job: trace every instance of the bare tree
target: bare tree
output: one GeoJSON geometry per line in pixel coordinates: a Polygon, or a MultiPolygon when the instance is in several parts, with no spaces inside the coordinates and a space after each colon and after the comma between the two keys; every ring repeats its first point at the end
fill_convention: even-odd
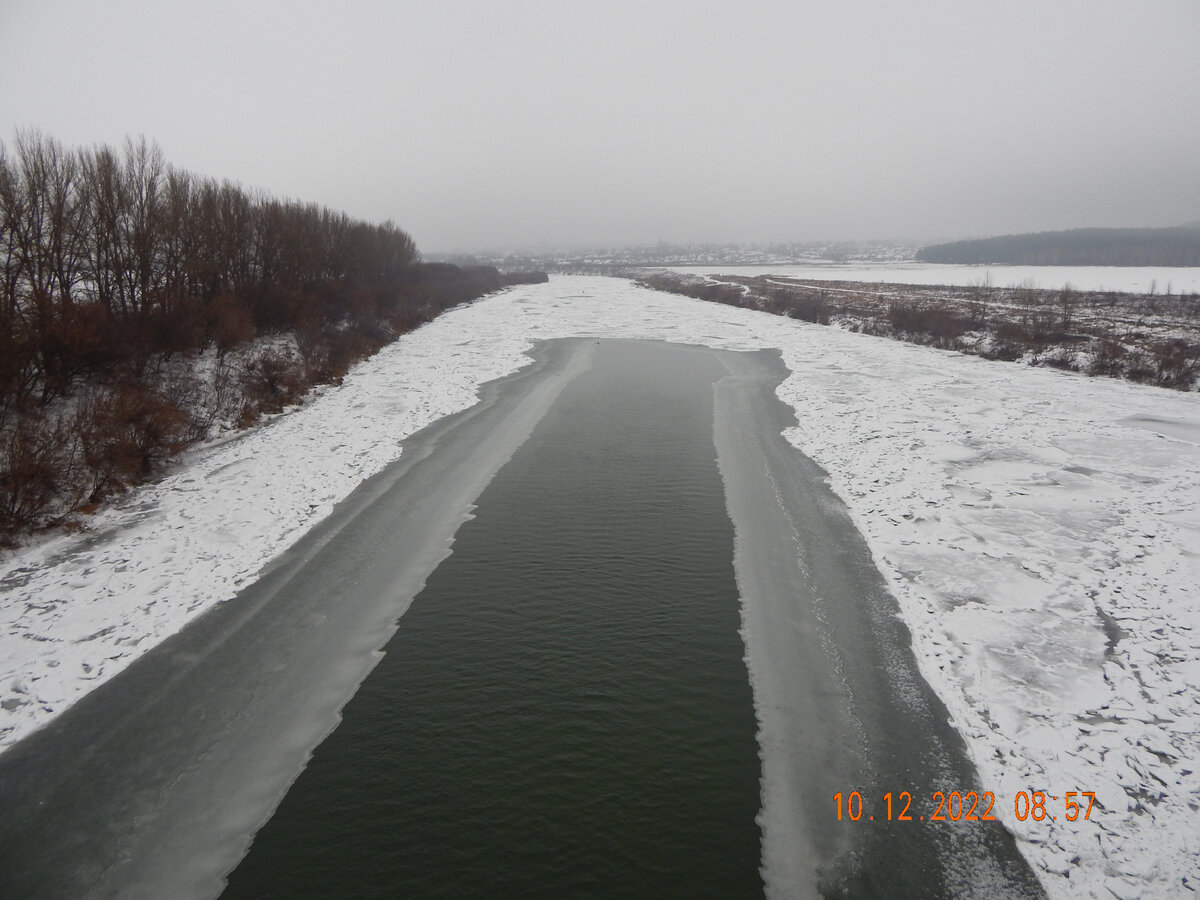
{"type": "Polygon", "coordinates": [[[1079,303],[1078,293],[1071,287],[1070,283],[1066,283],[1060,292],[1058,298],[1060,313],[1060,325],[1063,333],[1069,333],[1074,323],[1074,316],[1079,303]]]}

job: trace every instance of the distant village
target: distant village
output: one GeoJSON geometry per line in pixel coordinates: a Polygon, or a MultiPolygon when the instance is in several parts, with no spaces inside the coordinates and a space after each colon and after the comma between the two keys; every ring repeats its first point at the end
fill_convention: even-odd
{"type": "Polygon", "coordinates": [[[661,242],[651,245],[604,249],[586,248],[555,248],[500,251],[471,254],[423,254],[428,262],[450,262],[460,265],[491,265],[507,271],[532,268],[555,271],[636,267],[731,265],[741,266],[805,264],[815,262],[857,262],[894,263],[914,260],[921,246],[918,242],[850,241],[773,244],[695,244],[683,245],[661,242]]]}

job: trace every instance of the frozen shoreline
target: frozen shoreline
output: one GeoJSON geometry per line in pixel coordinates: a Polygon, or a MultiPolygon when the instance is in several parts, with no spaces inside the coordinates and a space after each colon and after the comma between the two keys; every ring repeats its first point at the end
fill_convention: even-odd
{"type": "Polygon", "coordinates": [[[783,433],[796,422],[792,408],[779,400],[777,388],[791,373],[769,350],[765,359],[745,352],[721,355],[731,375],[715,384],[714,438],[729,516],[734,525],[734,557],[748,670],[754,695],[762,769],[762,871],[767,897],[774,899],[832,896],[963,897],[1045,898],[1010,834],[996,823],[951,826],[921,819],[934,811],[924,805],[938,790],[978,791],[977,773],[943,706],[922,676],[896,602],[844,505],[829,488],[824,471],[787,442],[783,433]],[[887,824],[886,794],[903,784],[916,805],[907,824],[887,824]],[[838,817],[829,801],[850,786],[863,796],[863,818],[838,817]]]}
{"type": "Polygon", "coordinates": [[[60,537],[5,560],[0,570],[0,748],[9,746],[213,603],[227,599],[363,480],[396,457],[399,441],[436,419],[474,404],[476,386],[524,366],[533,340],[581,335],[648,338],[742,350],[778,347],[791,374],[778,391],[802,423],[785,436],[827,471],[900,602],[924,674],[949,709],[1002,816],[1053,897],[1172,896],[1197,881],[1200,739],[1200,561],[1193,549],[1200,532],[1200,396],[985,361],[649,291],[612,278],[559,277],[544,285],[517,288],[458,309],[405,337],[355,369],[343,386],[241,438],[191,453],[168,477],[135,493],[122,507],[97,517],[91,534],[60,537]],[[1010,803],[1018,790],[1095,791],[1104,808],[1088,822],[1016,822],[1010,803]]]}

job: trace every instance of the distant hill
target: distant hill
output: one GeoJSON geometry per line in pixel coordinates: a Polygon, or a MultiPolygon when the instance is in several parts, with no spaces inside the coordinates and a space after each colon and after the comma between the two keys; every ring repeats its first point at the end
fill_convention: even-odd
{"type": "Polygon", "coordinates": [[[925,262],[968,264],[1153,266],[1200,266],[1200,222],[1182,226],[1163,228],[1091,228],[1011,235],[938,244],[922,248],[917,252],[917,259],[925,262]]]}

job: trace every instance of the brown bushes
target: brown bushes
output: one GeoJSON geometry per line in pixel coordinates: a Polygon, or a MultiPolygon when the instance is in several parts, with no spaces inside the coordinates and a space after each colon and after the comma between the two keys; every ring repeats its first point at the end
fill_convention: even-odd
{"type": "Polygon", "coordinates": [[[1200,344],[1179,339],[1159,343],[1153,347],[1153,361],[1156,382],[1163,386],[1188,390],[1200,373],[1200,344]]]}
{"type": "Polygon", "coordinates": [[[9,543],[18,532],[58,523],[75,511],[88,508],[158,470],[163,462],[196,438],[198,422],[171,397],[138,384],[127,384],[112,388],[94,388],[77,397],[73,410],[53,414],[40,410],[20,415],[3,430],[0,445],[0,543],[9,543]]]}
{"type": "Polygon", "coordinates": [[[777,289],[767,293],[758,307],[769,313],[820,324],[830,324],[830,307],[824,292],[801,291],[786,289],[777,289]]]}
{"type": "Polygon", "coordinates": [[[92,504],[123,490],[129,485],[155,472],[161,464],[195,439],[198,428],[188,412],[169,396],[137,384],[130,384],[111,389],[97,390],[89,393],[79,409],[76,430],[81,460],[90,482],[84,503],[92,504]]]}
{"type": "Polygon", "coordinates": [[[1104,338],[1099,343],[1088,370],[1089,374],[1097,375],[1120,376],[1124,370],[1125,360],[1128,354],[1126,348],[1117,340],[1110,338],[1104,338]]]}
{"type": "Polygon", "coordinates": [[[947,349],[958,349],[958,340],[970,330],[970,321],[950,310],[903,301],[892,301],[888,306],[888,320],[893,333],[913,342],[930,344],[947,349]]]}
{"type": "Polygon", "coordinates": [[[231,349],[247,342],[255,337],[256,330],[251,310],[245,300],[228,293],[221,293],[210,301],[207,308],[205,327],[220,355],[224,355],[231,349]]]}
{"type": "Polygon", "coordinates": [[[802,297],[790,303],[785,314],[789,317],[827,326],[830,322],[830,309],[828,303],[823,295],[802,297]]]}
{"type": "Polygon", "coordinates": [[[16,530],[43,522],[48,512],[54,508],[70,477],[69,460],[60,423],[45,423],[31,417],[21,417],[14,425],[6,430],[0,443],[0,544],[8,543],[16,530]]]}

